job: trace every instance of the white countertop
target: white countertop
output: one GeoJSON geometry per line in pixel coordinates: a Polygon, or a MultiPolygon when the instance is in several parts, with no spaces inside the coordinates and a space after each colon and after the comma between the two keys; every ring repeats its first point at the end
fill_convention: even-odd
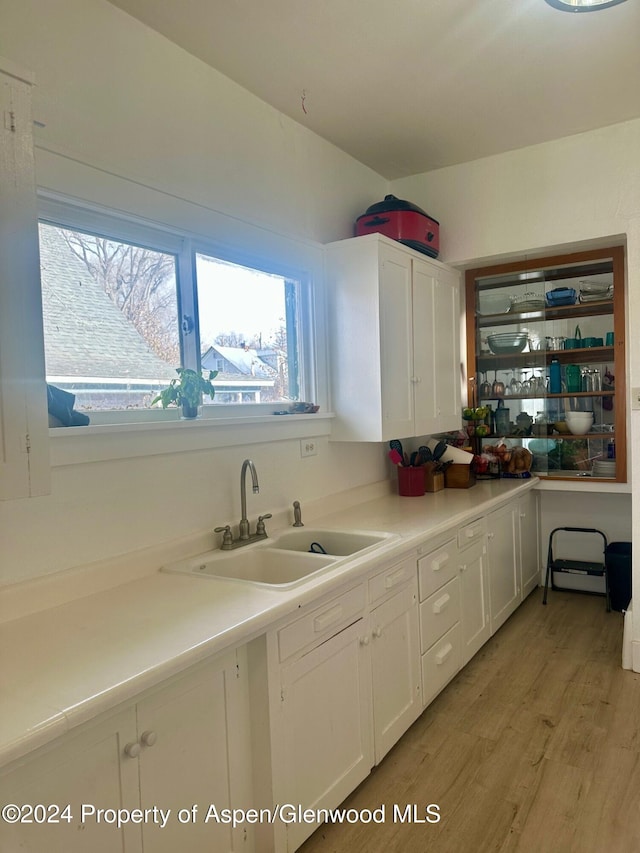
{"type": "Polygon", "coordinates": [[[156,572],[113,587],[0,625],[0,764],[8,763],[210,655],[240,645],[270,629],[280,619],[369,572],[379,562],[388,562],[448,528],[455,528],[537,484],[536,477],[529,480],[497,480],[480,482],[468,490],[448,489],[416,499],[389,494],[313,520],[313,526],[386,531],[400,535],[375,553],[349,559],[294,588],[283,591],[241,582],[156,572]]]}

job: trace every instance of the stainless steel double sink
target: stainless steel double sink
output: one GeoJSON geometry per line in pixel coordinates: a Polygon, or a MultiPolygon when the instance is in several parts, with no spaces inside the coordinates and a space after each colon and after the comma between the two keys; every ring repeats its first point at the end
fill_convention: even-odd
{"type": "Polygon", "coordinates": [[[396,534],[374,531],[310,529],[305,528],[287,531],[274,538],[231,551],[213,550],[162,567],[163,571],[188,574],[200,577],[229,579],[268,587],[289,588],[305,581],[317,573],[329,569],[346,560],[378,549],[397,538],[396,534]]]}

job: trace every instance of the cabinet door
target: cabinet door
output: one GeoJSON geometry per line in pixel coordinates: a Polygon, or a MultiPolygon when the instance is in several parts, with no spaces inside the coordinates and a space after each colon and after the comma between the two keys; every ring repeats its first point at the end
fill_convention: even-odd
{"type": "Polygon", "coordinates": [[[48,427],[44,370],[44,352],[35,187],[30,99],[30,85],[0,68],[0,153],[0,283],[0,434],[0,500],[44,494],[49,491],[48,427]]]}
{"type": "Polygon", "coordinates": [[[218,810],[235,806],[247,808],[252,798],[245,789],[240,797],[235,788],[250,771],[229,746],[242,736],[247,744],[250,737],[243,692],[246,687],[246,668],[236,667],[236,657],[232,654],[172,682],[139,702],[137,706],[138,738],[142,748],[140,755],[140,787],[142,808],[171,808],[171,817],[164,828],[152,823],[143,824],[144,853],[200,853],[205,850],[227,851],[246,850],[242,840],[244,828],[205,819],[209,805],[214,804],[218,810]],[[195,803],[198,808],[196,819],[183,824],[177,818],[178,810],[191,808],[195,803]]]}
{"type": "Polygon", "coordinates": [[[139,808],[138,760],[127,755],[127,746],[136,745],[135,711],[130,709],[86,727],[79,734],[62,738],[57,744],[20,764],[16,769],[8,769],[0,779],[0,799],[2,803],[56,805],[62,809],[69,803],[69,811],[59,814],[49,811],[47,816],[57,818],[60,823],[39,823],[39,813],[34,812],[31,823],[0,824],[0,850],[32,853],[141,853],[141,833],[139,825],[127,824],[118,829],[113,823],[98,819],[95,809],[139,808]]]}
{"type": "MultiPolygon", "coordinates": [[[[276,749],[282,752],[281,777],[274,779],[274,802],[297,804],[313,809],[337,806],[368,775],[373,764],[371,737],[371,682],[369,652],[369,619],[361,619],[291,664],[281,668],[281,691],[276,749]]],[[[286,824],[286,850],[294,851],[316,828],[317,824],[300,823],[286,824]]]]}
{"type": "Polygon", "coordinates": [[[492,634],[499,628],[520,603],[519,555],[516,548],[517,540],[517,507],[510,504],[487,515],[487,541],[489,576],[491,627],[492,634]]]}
{"type": "MultiPolygon", "coordinates": [[[[379,281],[382,403],[382,422],[383,440],[414,435],[414,386],[415,382],[413,358],[411,259],[402,252],[391,247],[380,246],[380,277],[379,281]]],[[[357,322],[354,317],[353,335],[358,338],[357,322]]]]}
{"type": "Polygon", "coordinates": [[[375,764],[379,763],[384,756],[419,715],[422,709],[420,677],[419,620],[418,615],[417,586],[416,581],[371,612],[371,652],[375,764]]]}
{"type": "Polygon", "coordinates": [[[419,435],[459,428],[461,413],[461,386],[459,332],[460,325],[459,282],[457,275],[427,262],[413,259],[413,331],[414,353],[415,434],[419,435]]]}
{"type": "Polygon", "coordinates": [[[519,500],[518,504],[519,526],[519,558],[521,577],[521,595],[523,600],[540,582],[538,497],[534,492],[530,492],[519,500]]]}
{"type": "Polygon", "coordinates": [[[480,541],[459,553],[460,567],[462,625],[463,633],[463,665],[467,663],[490,637],[489,587],[486,546],[480,541]]]}

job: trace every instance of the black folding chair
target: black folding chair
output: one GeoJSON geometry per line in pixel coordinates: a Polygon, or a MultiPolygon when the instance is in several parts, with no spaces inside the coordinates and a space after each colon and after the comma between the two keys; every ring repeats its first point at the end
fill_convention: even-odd
{"type": "Polygon", "coordinates": [[[560,591],[581,592],[587,594],[603,595],[603,593],[586,590],[581,590],[568,587],[560,587],[555,584],[554,574],[567,574],[597,577],[604,577],[605,587],[606,609],[608,613],[611,609],[609,586],[605,560],[605,553],[607,546],[607,540],[605,535],[602,531],[592,528],[570,527],[560,527],[552,530],[549,537],[547,562],[543,601],[543,605],[547,605],[547,594],[550,583],[553,591],[560,591]],[[555,535],[562,531],[601,535],[603,542],[603,557],[602,562],[554,558],[553,547],[555,535]]]}

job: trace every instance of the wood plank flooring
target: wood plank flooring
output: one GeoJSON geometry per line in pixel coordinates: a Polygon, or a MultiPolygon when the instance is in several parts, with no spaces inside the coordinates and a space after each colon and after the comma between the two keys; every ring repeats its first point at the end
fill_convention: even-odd
{"type": "Polygon", "coordinates": [[[548,606],[541,606],[541,590],[536,590],[424,713],[364,783],[342,805],[357,809],[385,808],[385,823],[323,824],[300,849],[300,853],[424,853],[513,853],[637,853],[640,849],[640,675],[621,669],[622,614],[606,612],[603,598],[551,591],[548,606]],[[393,822],[393,807],[416,804],[420,818],[429,803],[439,804],[441,819],[438,824],[393,822]]]}

